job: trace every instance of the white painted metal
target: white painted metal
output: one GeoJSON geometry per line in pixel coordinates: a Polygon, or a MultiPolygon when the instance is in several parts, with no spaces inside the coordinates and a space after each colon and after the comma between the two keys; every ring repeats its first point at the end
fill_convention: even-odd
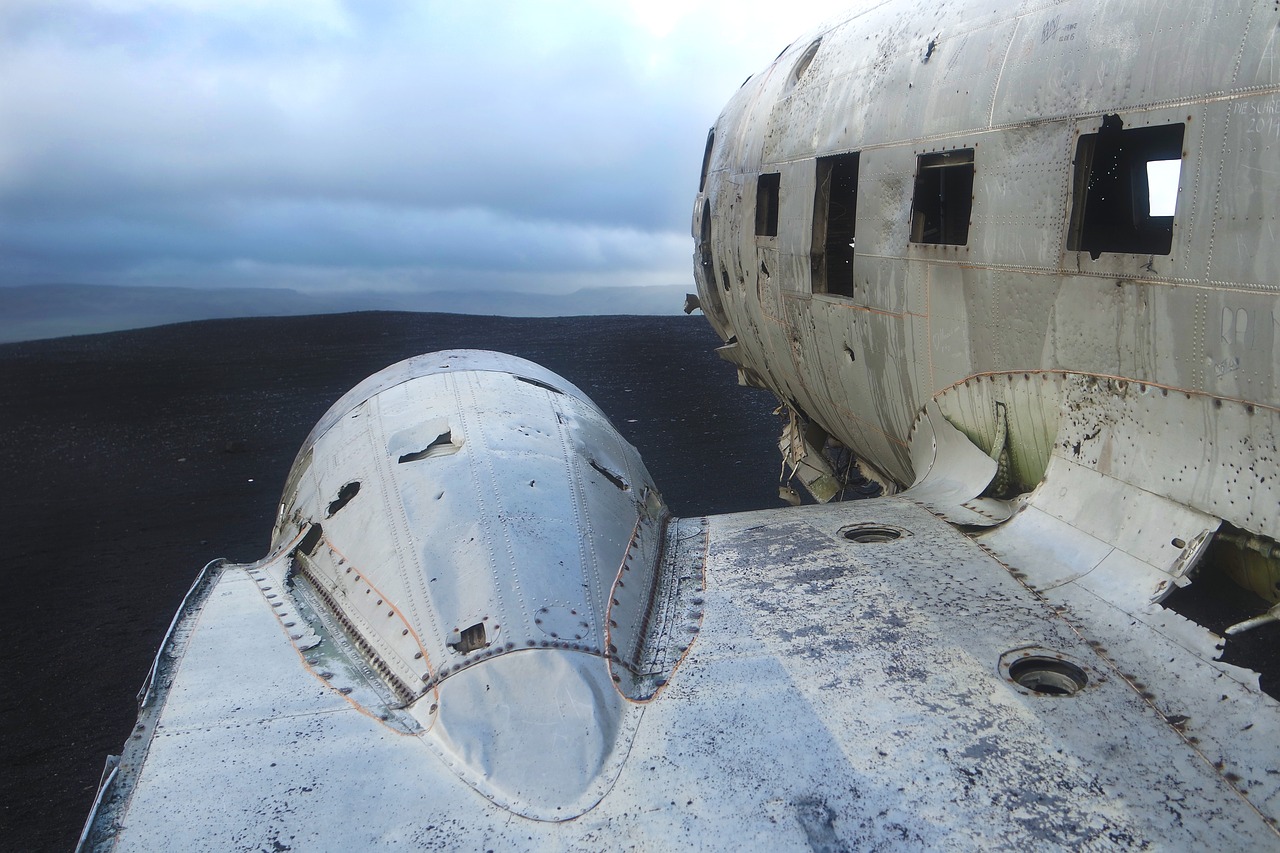
{"type": "Polygon", "coordinates": [[[1271,2],[1172,5],[1144,0],[989,3],[965,0],[948,4],[870,3],[829,29],[801,36],[735,94],[714,126],[708,174],[694,207],[699,297],[745,382],[769,388],[899,487],[918,480],[909,439],[919,413],[935,399],[951,423],[987,453],[1002,422],[1011,472],[1027,492],[1041,480],[1051,444],[1075,430],[1077,405],[1114,436],[1107,448],[1119,480],[1274,539],[1280,536],[1280,422],[1280,351],[1274,339],[1280,310],[1280,255],[1269,249],[1278,222],[1280,65],[1273,61],[1277,11],[1271,2]],[[1091,253],[1068,248],[1078,138],[1098,130],[1107,114],[1118,115],[1125,128],[1182,125],[1183,152],[1170,253],[1091,253]],[[967,240],[962,246],[910,242],[913,191],[919,155],[973,149],[973,188],[967,240]],[[851,293],[821,292],[819,157],[858,155],[851,293]],[[757,177],[779,174],[777,235],[756,234],[757,177]]]}
{"type": "MultiPolygon", "coordinates": [[[[326,680],[294,651],[263,587],[276,588],[269,568],[227,566],[183,619],[194,626],[178,654],[182,664],[154,723],[123,761],[143,764],[127,808],[98,815],[117,850],[192,849],[395,849],[594,849],[625,846],[649,849],[868,849],[895,847],[966,849],[1121,847],[1256,849],[1278,842],[1270,825],[1254,808],[1275,795],[1265,776],[1232,786],[1211,750],[1196,746],[1133,681],[1171,651],[1163,629],[1139,622],[1126,643],[1101,653],[1080,638],[1099,627],[1086,611],[1059,614],[966,538],[902,496],[825,508],[807,507],[711,518],[701,631],[664,692],[632,711],[639,724],[610,793],[575,821],[541,821],[515,815],[462,782],[426,734],[397,729],[336,688],[349,685],[345,675],[326,680]],[[1073,696],[1036,695],[1007,679],[1007,663],[1029,649],[1046,649],[1082,666],[1089,683],[1073,696]],[[903,531],[897,541],[856,543],[841,532],[869,524],[903,531]]],[[[509,726],[524,731],[524,722],[504,693],[518,672],[496,670],[546,653],[515,653],[465,671],[475,682],[461,695],[442,690],[443,706],[510,708],[509,726]]],[[[1219,703],[1215,695],[1175,708],[1201,731],[1230,706],[1223,732],[1235,733],[1245,704],[1219,703]]],[[[1250,716],[1259,745],[1278,735],[1273,709],[1250,716]]],[[[558,660],[607,673],[606,661],[593,655],[556,655],[558,660]]],[[[556,750],[579,749],[571,715],[564,717],[556,750]]],[[[559,763],[558,755],[536,752],[532,759],[559,763]]]]}
{"type": "Polygon", "coordinates": [[[850,849],[895,847],[1255,849],[1279,843],[1280,783],[1273,767],[1280,717],[1253,673],[1215,661],[1221,639],[1161,607],[1225,520],[1264,544],[1279,535],[1280,257],[1268,250],[1279,186],[1273,116],[1280,115],[1274,4],[962,3],[879,3],[795,43],[736,95],[715,125],[708,177],[695,205],[699,295],[743,381],[765,387],[859,454],[860,464],[906,494],[877,501],[689,520],[670,520],[637,456],[579,391],[543,369],[505,356],[469,352],[423,355],[369,378],[335,405],[308,438],[289,478],[267,561],[223,569],[192,594],[158,660],[156,687],[88,830],[88,846],[111,849],[295,847],[850,849]],[[1127,128],[1182,123],[1186,133],[1169,255],[1069,250],[1076,141],[1115,113],[1127,128]],[[859,153],[853,294],[814,292],[817,157],[859,153]],[[973,204],[966,245],[910,242],[917,156],[973,148],[973,204]],[[779,174],[778,234],[756,234],[757,178],[779,174]],[[983,495],[1007,481],[1026,493],[1009,503],[983,495]],[[1073,696],[1041,696],[1026,685],[1078,686],[1073,696]],[[970,539],[946,522],[987,528],[970,539]]]}
{"type": "Polygon", "coordinates": [[[536,365],[506,355],[455,350],[409,360],[372,378],[335,404],[300,453],[273,542],[278,546],[303,535],[298,573],[363,649],[447,764],[485,795],[524,815],[567,820],[598,801],[626,753],[635,713],[615,692],[607,667],[590,664],[605,654],[610,590],[630,548],[643,550],[644,576],[655,564],[665,510],[638,456],[582,392],[536,365]],[[315,548],[305,553],[306,533],[321,530],[315,548]],[[502,701],[486,701],[485,693],[496,688],[502,701]]]}

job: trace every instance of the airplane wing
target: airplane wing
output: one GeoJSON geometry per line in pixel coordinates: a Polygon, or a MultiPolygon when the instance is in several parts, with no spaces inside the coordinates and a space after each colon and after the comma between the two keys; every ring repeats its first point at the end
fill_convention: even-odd
{"type": "MultiPolygon", "coordinates": [[[[464,351],[424,356],[375,375],[336,404],[305,444],[285,491],[271,556],[254,565],[210,564],[182,606],[144,690],[137,729],[105,781],[80,846],[86,850],[484,849],[692,849],[1068,848],[1091,847],[1250,849],[1276,844],[1275,704],[1256,692],[1256,675],[1212,660],[1210,634],[1155,605],[1125,608],[1108,597],[1104,555],[1054,525],[1053,506],[1021,512],[999,540],[976,539],[928,509],[912,495],[691,519],[670,518],[635,454],[583,395],[562,379],[519,359],[464,351]],[[1065,564],[1089,556],[1092,572],[1038,585],[992,554],[1021,548],[1065,564]]],[[[967,500],[960,486],[928,492],[967,500]]]]}

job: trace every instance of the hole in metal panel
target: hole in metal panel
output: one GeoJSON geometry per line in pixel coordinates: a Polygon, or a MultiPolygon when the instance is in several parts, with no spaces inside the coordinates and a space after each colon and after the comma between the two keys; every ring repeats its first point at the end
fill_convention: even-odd
{"type": "Polygon", "coordinates": [[[699,186],[699,193],[704,191],[714,148],[715,134],[715,129],[713,126],[708,133],[701,170],[701,174],[699,186]]]}
{"type": "Polygon", "coordinates": [[[603,467],[594,460],[588,460],[591,467],[606,478],[616,487],[621,490],[626,491],[630,489],[629,484],[623,479],[621,475],[611,471],[603,467]]]}
{"type": "Polygon", "coordinates": [[[841,535],[848,540],[859,544],[889,542],[910,535],[908,531],[898,528],[886,525],[865,524],[846,528],[841,531],[841,535]]]}
{"type": "Polygon", "coordinates": [[[789,77],[789,86],[793,86],[802,77],[809,68],[818,51],[822,41],[821,37],[811,42],[797,61],[789,77]]]}
{"type": "Polygon", "coordinates": [[[451,431],[446,431],[430,442],[426,447],[421,450],[402,455],[398,459],[398,463],[406,463],[420,460],[432,454],[433,450],[452,445],[452,436],[451,431]]]}
{"type": "Polygon", "coordinates": [[[326,517],[331,517],[346,506],[358,493],[360,489],[360,481],[351,481],[342,486],[338,493],[337,497],[328,505],[326,517]]]}
{"type": "Polygon", "coordinates": [[[1088,683],[1087,675],[1082,668],[1067,661],[1052,657],[1035,655],[1029,655],[1010,663],[1008,671],[1009,678],[1021,686],[1038,694],[1060,696],[1074,695],[1088,683]]]}
{"type": "Polygon", "coordinates": [[[451,648],[462,654],[466,654],[484,648],[488,645],[484,622],[473,625],[461,631],[459,640],[455,643],[450,644],[451,648]]]}
{"type": "Polygon", "coordinates": [[[556,394],[564,394],[561,390],[547,383],[537,380],[521,376],[513,377],[518,381],[535,386],[556,394]]]}
{"type": "Polygon", "coordinates": [[[1104,115],[1098,132],[1080,135],[1075,158],[1071,216],[1067,244],[1068,250],[1088,252],[1095,261],[1103,252],[1169,255],[1172,250],[1173,223],[1180,177],[1185,124],[1127,128],[1118,114],[1104,115]]]}
{"type": "Polygon", "coordinates": [[[854,259],[859,153],[848,154],[817,158],[811,261],[812,291],[850,297],[854,296],[853,263],[854,259]]]}
{"type": "Polygon", "coordinates": [[[973,198],[974,172],[974,148],[918,155],[912,207],[911,242],[946,245],[967,245],[973,198]]]}
{"type": "Polygon", "coordinates": [[[321,525],[317,524],[311,524],[306,534],[295,550],[309,556],[314,554],[323,536],[323,531],[321,525]]]}
{"type": "Polygon", "coordinates": [[[778,236],[780,180],[780,173],[766,173],[758,175],[757,184],[756,209],[756,228],[755,232],[757,236],[778,236]]]}

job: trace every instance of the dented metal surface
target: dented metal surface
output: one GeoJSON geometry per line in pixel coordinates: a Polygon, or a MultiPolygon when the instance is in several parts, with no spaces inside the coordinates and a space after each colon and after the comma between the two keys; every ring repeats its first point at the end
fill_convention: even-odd
{"type": "MultiPolygon", "coordinates": [[[[825,31],[801,37],[735,95],[714,126],[704,183],[694,208],[699,297],[744,377],[768,388],[902,487],[919,478],[908,446],[917,414],[936,398],[953,425],[980,444],[1007,425],[1007,472],[1020,492],[1039,484],[1056,434],[1070,430],[1079,387],[1060,385],[1066,374],[1090,379],[1090,404],[1125,408],[1123,446],[1140,455],[1158,440],[1176,441],[1155,465],[1128,460],[1125,481],[1272,538],[1280,536],[1276,442],[1280,352],[1274,340],[1280,310],[1280,268],[1270,245],[1280,184],[1273,116],[1280,92],[1280,70],[1271,59],[1277,11],[1265,2],[1222,7],[1127,3],[960,3],[938,5],[878,4],[825,31]],[[1140,233],[1133,240],[1144,251],[1071,251],[1075,230],[1104,204],[1094,198],[1086,211],[1079,139],[1100,130],[1106,116],[1119,133],[1176,128],[1183,143],[1169,251],[1153,253],[1140,233]],[[963,209],[965,241],[934,242],[912,230],[930,201],[919,189],[930,159],[949,152],[971,152],[972,190],[963,209]],[[822,182],[835,161],[851,163],[856,192],[846,190],[849,255],[838,287],[830,267],[831,188],[822,182]],[[755,216],[765,174],[769,207],[779,209],[775,233],[761,233],[755,216]],[[1174,458],[1195,469],[1194,484],[1166,466],[1174,458]],[[1179,401],[1187,395],[1213,409],[1193,414],[1179,401]]],[[[1153,213],[1147,226],[1155,233],[1167,224],[1153,213]]]]}
{"type": "MultiPolygon", "coordinates": [[[[735,95],[712,129],[703,184],[694,205],[698,297],[744,382],[769,388],[792,413],[849,448],[864,466],[943,518],[969,529],[1028,587],[1080,620],[1083,636],[1116,652],[1129,678],[1185,724],[1227,776],[1248,779],[1249,797],[1274,819],[1271,754],[1255,730],[1277,710],[1251,673],[1217,662],[1224,639],[1159,605],[1176,588],[1196,585],[1197,572],[1223,573],[1273,605],[1280,591],[1280,365],[1280,266],[1272,246],[1278,208],[1280,68],[1273,60],[1280,12],[1265,2],[1213,6],[1085,2],[989,4],[962,2],[926,7],[883,2],[797,40],[735,95]],[[777,227],[762,231],[756,210],[778,209],[777,227]],[[1239,687],[1219,692],[1213,685],[1227,676],[1239,687]]],[[[1232,632],[1271,621],[1243,607],[1232,632]]]]}
{"type": "MultiPolygon", "coordinates": [[[[609,793],[574,821],[527,820],[466,785],[423,732],[395,728],[360,700],[353,663],[343,672],[323,653],[299,657],[283,636],[295,605],[276,608],[266,596],[279,588],[268,566],[225,567],[181,621],[190,627],[175,655],[180,667],[144,746],[141,778],[119,819],[103,847],[150,850],[181,837],[186,847],[206,849],[497,848],[586,850],[631,845],[655,849],[875,849],[906,846],[977,850],[1086,847],[1254,849],[1277,841],[1269,822],[1214,763],[1210,747],[1189,747],[1187,734],[1207,709],[1150,699],[1112,657],[1123,649],[1098,649],[1080,638],[1085,622],[1058,612],[967,538],[903,496],[829,507],[809,507],[689,520],[687,559],[705,565],[705,587],[676,618],[701,630],[670,641],[684,659],[667,685],[644,706],[609,793]],[[1073,696],[1036,691],[1055,663],[1078,666],[1086,678],[1073,696]],[[897,537],[858,535],[874,528],[897,537]]],[[[440,698],[464,711],[501,706],[514,673],[483,664],[467,670],[473,689],[440,698]]],[[[1156,630],[1140,624],[1131,639],[1154,655],[1167,653],[1156,630]]],[[[556,659],[606,673],[605,659],[579,654],[556,659]]],[[[1259,741],[1278,735],[1273,717],[1252,716],[1259,741]]],[[[574,749],[580,734],[562,718],[559,749],[574,749]]],[[[527,722],[512,706],[507,725],[522,732],[527,722]]],[[[530,752],[530,761],[557,763],[557,756],[530,752]]],[[[514,667],[528,655],[500,657],[514,667]]]]}
{"type": "Polygon", "coordinates": [[[287,481],[269,558],[251,566],[219,566],[187,601],[162,652],[137,737],[104,784],[84,841],[89,849],[157,849],[177,835],[196,848],[841,849],[1257,849],[1280,844],[1280,779],[1273,766],[1280,714],[1252,671],[1216,660],[1224,640],[1159,603],[1191,583],[1215,539],[1249,553],[1249,583],[1273,587],[1279,530],[1280,262],[1270,248],[1280,170],[1275,168],[1280,72],[1272,61],[1279,16],[1271,3],[1176,8],[1153,3],[962,3],[933,7],[883,2],[795,42],[737,93],[710,133],[694,218],[698,298],[744,383],[772,389],[791,414],[781,447],[794,477],[829,498],[842,490],[823,454],[830,436],[855,452],[861,470],[901,496],[700,519],[670,519],[636,454],[578,389],[531,363],[484,352],[433,353],[386,369],[351,391],[316,425],[287,481]],[[1167,213],[1142,165],[1174,160],[1179,178],[1167,213]],[[1111,170],[1134,168],[1126,208],[1107,207],[1111,170]]]}

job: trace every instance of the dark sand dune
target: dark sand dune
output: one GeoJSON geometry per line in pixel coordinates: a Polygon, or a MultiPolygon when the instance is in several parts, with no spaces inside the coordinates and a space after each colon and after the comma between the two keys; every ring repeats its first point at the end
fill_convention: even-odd
{"type": "Polygon", "coordinates": [[[0,846],[13,850],[66,850],[73,846],[92,799],[106,755],[119,751],[136,717],[135,695],[170,619],[199,568],[214,557],[254,560],[265,554],[275,505],[294,454],[317,418],[350,386],[387,364],[424,351],[461,347],[498,349],[526,357],[557,371],[589,393],[638,449],[676,514],[701,514],[777,506],[774,400],[767,394],[737,387],[733,370],[712,352],[719,342],[702,319],[617,317],[534,319],[391,313],[364,313],[313,317],[205,321],[134,331],[0,346],[0,469],[5,476],[0,515],[6,548],[0,616],[10,672],[0,704],[4,750],[0,789],[0,846]]]}

